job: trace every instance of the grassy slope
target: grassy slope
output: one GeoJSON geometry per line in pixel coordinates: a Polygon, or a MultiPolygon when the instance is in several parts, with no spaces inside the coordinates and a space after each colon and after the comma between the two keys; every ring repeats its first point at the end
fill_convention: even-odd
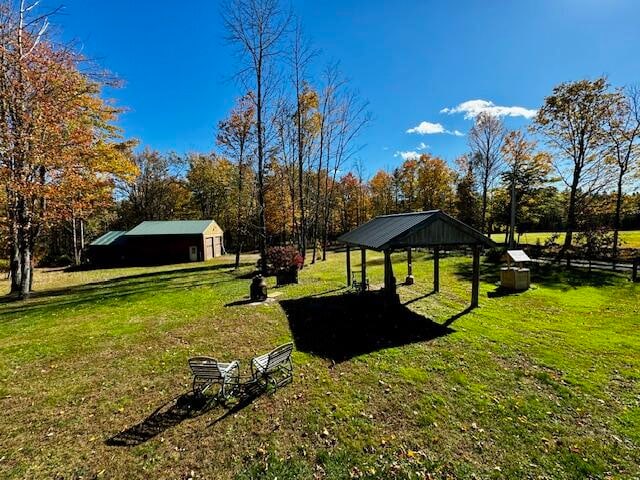
{"type": "MultiPolygon", "coordinates": [[[[624,231],[619,233],[622,241],[622,248],[640,248],[640,231],[624,231]]],[[[538,240],[543,244],[549,237],[553,236],[553,232],[532,232],[523,234],[520,239],[521,243],[534,245],[538,240]]],[[[499,243],[505,241],[505,234],[495,234],[491,236],[493,240],[499,243]]],[[[556,242],[560,244],[564,241],[564,235],[562,232],[556,242]]]]}
{"type": "MultiPolygon", "coordinates": [[[[520,295],[494,296],[494,267],[487,266],[481,290],[481,308],[455,319],[450,335],[375,351],[336,363],[307,353],[295,352],[295,383],[225,418],[221,406],[188,420],[172,411],[169,401],[190,387],[186,359],[196,353],[245,360],[292,337],[286,315],[279,304],[225,306],[247,294],[248,280],[239,278],[223,262],[206,265],[41,274],[36,288],[48,291],[24,304],[0,304],[0,405],[5,419],[0,423],[0,477],[181,478],[193,471],[197,478],[310,478],[315,474],[329,478],[407,478],[414,472],[431,472],[436,476],[532,477],[572,478],[638,475],[640,460],[640,288],[615,275],[547,272],[537,274],[538,287],[520,295]],[[151,418],[141,444],[131,447],[108,446],[107,439],[142,421],[163,405],[162,413],[151,418]]],[[[470,296],[469,259],[453,258],[442,261],[442,294],[428,296],[431,264],[418,255],[414,267],[417,284],[399,291],[412,310],[442,323],[464,309],[470,296]]],[[[282,299],[293,299],[338,289],[344,283],[343,255],[334,255],[330,261],[303,270],[300,285],[278,289],[282,299]]],[[[382,258],[371,255],[370,277],[374,284],[382,281],[382,258]]],[[[400,280],[405,271],[399,254],[395,271],[400,280]]]]}

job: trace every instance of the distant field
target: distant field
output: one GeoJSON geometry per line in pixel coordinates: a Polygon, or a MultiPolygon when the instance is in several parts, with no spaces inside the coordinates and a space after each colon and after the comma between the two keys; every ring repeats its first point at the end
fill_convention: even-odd
{"type": "MultiPolygon", "coordinates": [[[[624,231],[620,233],[620,237],[623,243],[622,244],[623,248],[640,248],[640,231],[624,231]]],[[[529,233],[521,234],[520,241],[521,244],[536,244],[539,239],[542,244],[555,233],[553,232],[533,232],[529,233]]],[[[504,242],[505,238],[505,234],[494,234],[490,237],[497,242],[504,242]]],[[[560,233],[557,243],[562,243],[565,237],[564,233],[560,233]]]]}

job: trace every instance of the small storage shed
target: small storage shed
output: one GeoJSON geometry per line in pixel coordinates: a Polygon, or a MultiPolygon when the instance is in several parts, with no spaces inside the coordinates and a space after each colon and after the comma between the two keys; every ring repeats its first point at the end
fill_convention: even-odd
{"type": "Polygon", "coordinates": [[[411,248],[434,248],[434,291],[439,292],[439,255],[441,248],[471,246],[473,253],[472,295],[471,306],[476,308],[479,298],[480,258],[481,250],[486,247],[496,247],[495,243],[477,230],[440,210],[379,216],[341,236],[338,240],[347,245],[347,283],[351,286],[350,248],[355,247],[361,249],[362,278],[359,284],[367,286],[366,267],[366,250],[383,251],[385,256],[384,290],[391,298],[396,298],[396,284],[390,254],[395,251],[408,251],[407,279],[412,278],[411,255],[411,248]]]}
{"type": "Polygon", "coordinates": [[[151,263],[173,263],[206,261],[224,254],[223,231],[214,220],[202,220],[196,221],[186,220],[184,221],[147,221],[143,222],[125,234],[127,256],[132,262],[151,263]]]}

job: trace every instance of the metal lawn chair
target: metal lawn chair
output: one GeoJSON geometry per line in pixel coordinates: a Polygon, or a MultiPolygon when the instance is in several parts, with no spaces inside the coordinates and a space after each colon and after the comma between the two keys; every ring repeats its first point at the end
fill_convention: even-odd
{"type": "Polygon", "coordinates": [[[202,395],[213,385],[221,385],[217,395],[218,398],[227,399],[239,382],[239,364],[237,360],[230,363],[220,363],[214,358],[203,356],[200,356],[189,359],[189,365],[194,375],[192,388],[194,393],[202,395]]]}
{"type": "Polygon", "coordinates": [[[369,280],[370,279],[366,278],[364,284],[361,281],[361,271],[352,271],[352,278],[351,282],[352,288],[359,292],[369,291],[369,280]]]}
{"type": "Polygon", "coordinates": [[[251,361],[251,372],[254,379],[259,380],[263,380],[267,383],[271,384],[275,387],[280,387],[292,381],[293,377],[293,367],[291,359],[291,355],[293,350],[293,343],[287,343],[276,348],[270,352],[260,356],[254,357],[251,361]]]}

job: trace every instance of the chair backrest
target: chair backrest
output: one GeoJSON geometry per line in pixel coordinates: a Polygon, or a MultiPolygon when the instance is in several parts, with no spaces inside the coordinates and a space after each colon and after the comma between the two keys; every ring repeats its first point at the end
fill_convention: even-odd
{"type": "Polygon", "coordinates": [[[290,360],[291,355],[293,348],[293,343],[288,343],[278,347],[271,351],[268,355],[268,359],[266,369],[267,372],[273,371],[282,365],[290,360]]]}
{"type": "Polygon", "coordinates": [[[219,368],[217,360],[210,357],[201,356],[199,357],[194,357],[189,359],[189,365],[194,375],[198,377],[210,380],[215,380],[222,379],[223,376],[219,368]]]}

